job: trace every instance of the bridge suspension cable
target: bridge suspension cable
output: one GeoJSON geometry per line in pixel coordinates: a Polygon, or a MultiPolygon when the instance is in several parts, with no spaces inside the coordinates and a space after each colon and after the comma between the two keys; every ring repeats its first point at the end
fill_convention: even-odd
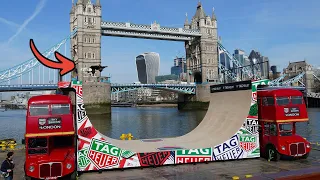
{"type": "MultiPolygon", "coordinates": [[[[26,78],[29,78],[29,83],[32,84],[34,83],[34,72],[36,67],[38,67],[38,73],[39,85],[41,82],[41,76],[42,78],[42,83],[45,83],[45,71],[44,66],[41,65],[40,67],[40,64],[36,58],[32,58],[19,64],[13,67],[0,71],[0,84],[5,83],[7,82],[9,85],[11,80],[19,78],[18,79],[18,83],[22,84],[23,79],[24,75],[29,76],[26,78]],[[42,66],[42,77],[41,74],[41,66],[42,66]]],[[[67,40],[73,37],[77,31],[77,29],[75,29],[71,34],[62,40],[61,41],[42,53],[45,57],[49,58],[54,55],[54,52],[60,49],[63,44],[65,44],[65,49],[67,40]]],[[[48,72],[49,72],[50,75],[50,69],[48,72]]],[[[65,51],[66,53],[66,48],[65,51]]],[[[56,71],[58,70],[53,70],[56,71]]]]}
{"type": "Polygon", "coordinates": [[[320,80],[320,78],[318,77],[314,74],[313,75],[319,82],[320,80]]]}
{"type": "Polygon", "coordinates": [[[281,83],[282,86],[289,86],[293,83],[299,82],[298,81],[301,79],[301,77],[302,79],[305,74],[305,72],[303,72],[298,75],[292,78],[281,83]]]}
{"type": "Polygon", "coordinates": [[[269,82],[269,85],[272,86],[279,86],[280,85],[280,81],[282,81],[286,76],[286,74],[282,74],[281,76],[276,79],[273,80],[269,82]]]}
{"type": "MultiPolygon", "coordinates": [[[[250,78],[255,78],[260,79],[261,77],[257,74],[252,74],[252,69],[248,67],[244,66],[243,67],[243,63],[242,65],[241,62],[237,60],[234,56],[232,56],[222,44],[218,42],[218,48],[219,52],[220,50],[224,52],[229,58],[234,65],[238,68],[240,68],[242,72],[250,78]]],[[[235,75],[236,77],[238,76],[236,75],[235,75]]]]}

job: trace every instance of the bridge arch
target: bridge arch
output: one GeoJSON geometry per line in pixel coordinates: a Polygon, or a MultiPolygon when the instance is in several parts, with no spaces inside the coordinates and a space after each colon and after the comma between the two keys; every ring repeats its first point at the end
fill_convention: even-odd
{"type": "Polygon", "coordinates": [[[202,80],[202,73],[199,71],[194,71],[193,74],[195,84],[196,83],[200,83],[200,85],[203,81],[202,80]]]}

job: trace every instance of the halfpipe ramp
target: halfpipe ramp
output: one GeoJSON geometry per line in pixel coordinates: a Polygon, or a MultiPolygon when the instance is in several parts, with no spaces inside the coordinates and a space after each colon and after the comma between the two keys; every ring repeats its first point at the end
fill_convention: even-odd
{"type": "Polygon", "coordinates": [[[206,115],[200,124],[188,134],[179,137],[158,139],[149,139],[125,141],[110,138],[103,135],[94,128],[85,112],[82,96],[82,83],[74,80],[70,85],[76,90],[77,114],[78,144],[78,171],[86,171],[102,169],[123,168],[145,166],[157,166],[161,165],[200,162],[206,161],[225,160],[260,157],[260,152],[259,148],[258,123],[256,113],[256,87],[260,84],[267,84],[268,80],[254,81],[256,82],[247,81],[211,86],[210,103],[209,108],[206,115]],[[250,110],[252,116],[247,116],[250,110]]]}

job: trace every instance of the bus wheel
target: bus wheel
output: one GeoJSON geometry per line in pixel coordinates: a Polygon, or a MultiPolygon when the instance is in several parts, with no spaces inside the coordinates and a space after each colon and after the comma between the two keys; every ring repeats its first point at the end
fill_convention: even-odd
{"type": "Polygon", "coordinates": [[[78,171],[74,171],[70,176],[70,180],[77,180],[78,179],[77,172],[78,171]]]}
{"type": "Polygon", "coordinates": [[[267,157],[268,161],[276,161],[280,160],[281,155],[277,151],[273,146],[268,146],[267,149],[266,154],[267,152],[267,157]]]}
{"type": "MultiPolygon", "coordinates": [[[[25,180],[32,180],[32,178],[26,175],[26,173],[25,174],[25,180]]],[[[24,172],[26,172],[25,164],[24,162],[24,172]]]]}
{"type": "Polygon", "coordinates": [[[309,153],[307,153],[300,158],[304,159],[307,159],[309,155],[309,153]]]}
{"type": "Polygon", "coordinates": [[[25,175],[25,180],[32,180],[32,178],[28,176],[25,175]]]}

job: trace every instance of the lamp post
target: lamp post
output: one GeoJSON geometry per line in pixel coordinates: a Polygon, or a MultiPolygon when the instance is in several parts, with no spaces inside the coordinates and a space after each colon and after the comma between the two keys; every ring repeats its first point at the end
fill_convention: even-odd
{"type": "Polygon", "coordinates": [[[253,63],[251,68],[253,77],[255,76],[254,69],[254,65],[256,64],[257,60],[258,59],[254,58],[252,59],[253,63]]]}

